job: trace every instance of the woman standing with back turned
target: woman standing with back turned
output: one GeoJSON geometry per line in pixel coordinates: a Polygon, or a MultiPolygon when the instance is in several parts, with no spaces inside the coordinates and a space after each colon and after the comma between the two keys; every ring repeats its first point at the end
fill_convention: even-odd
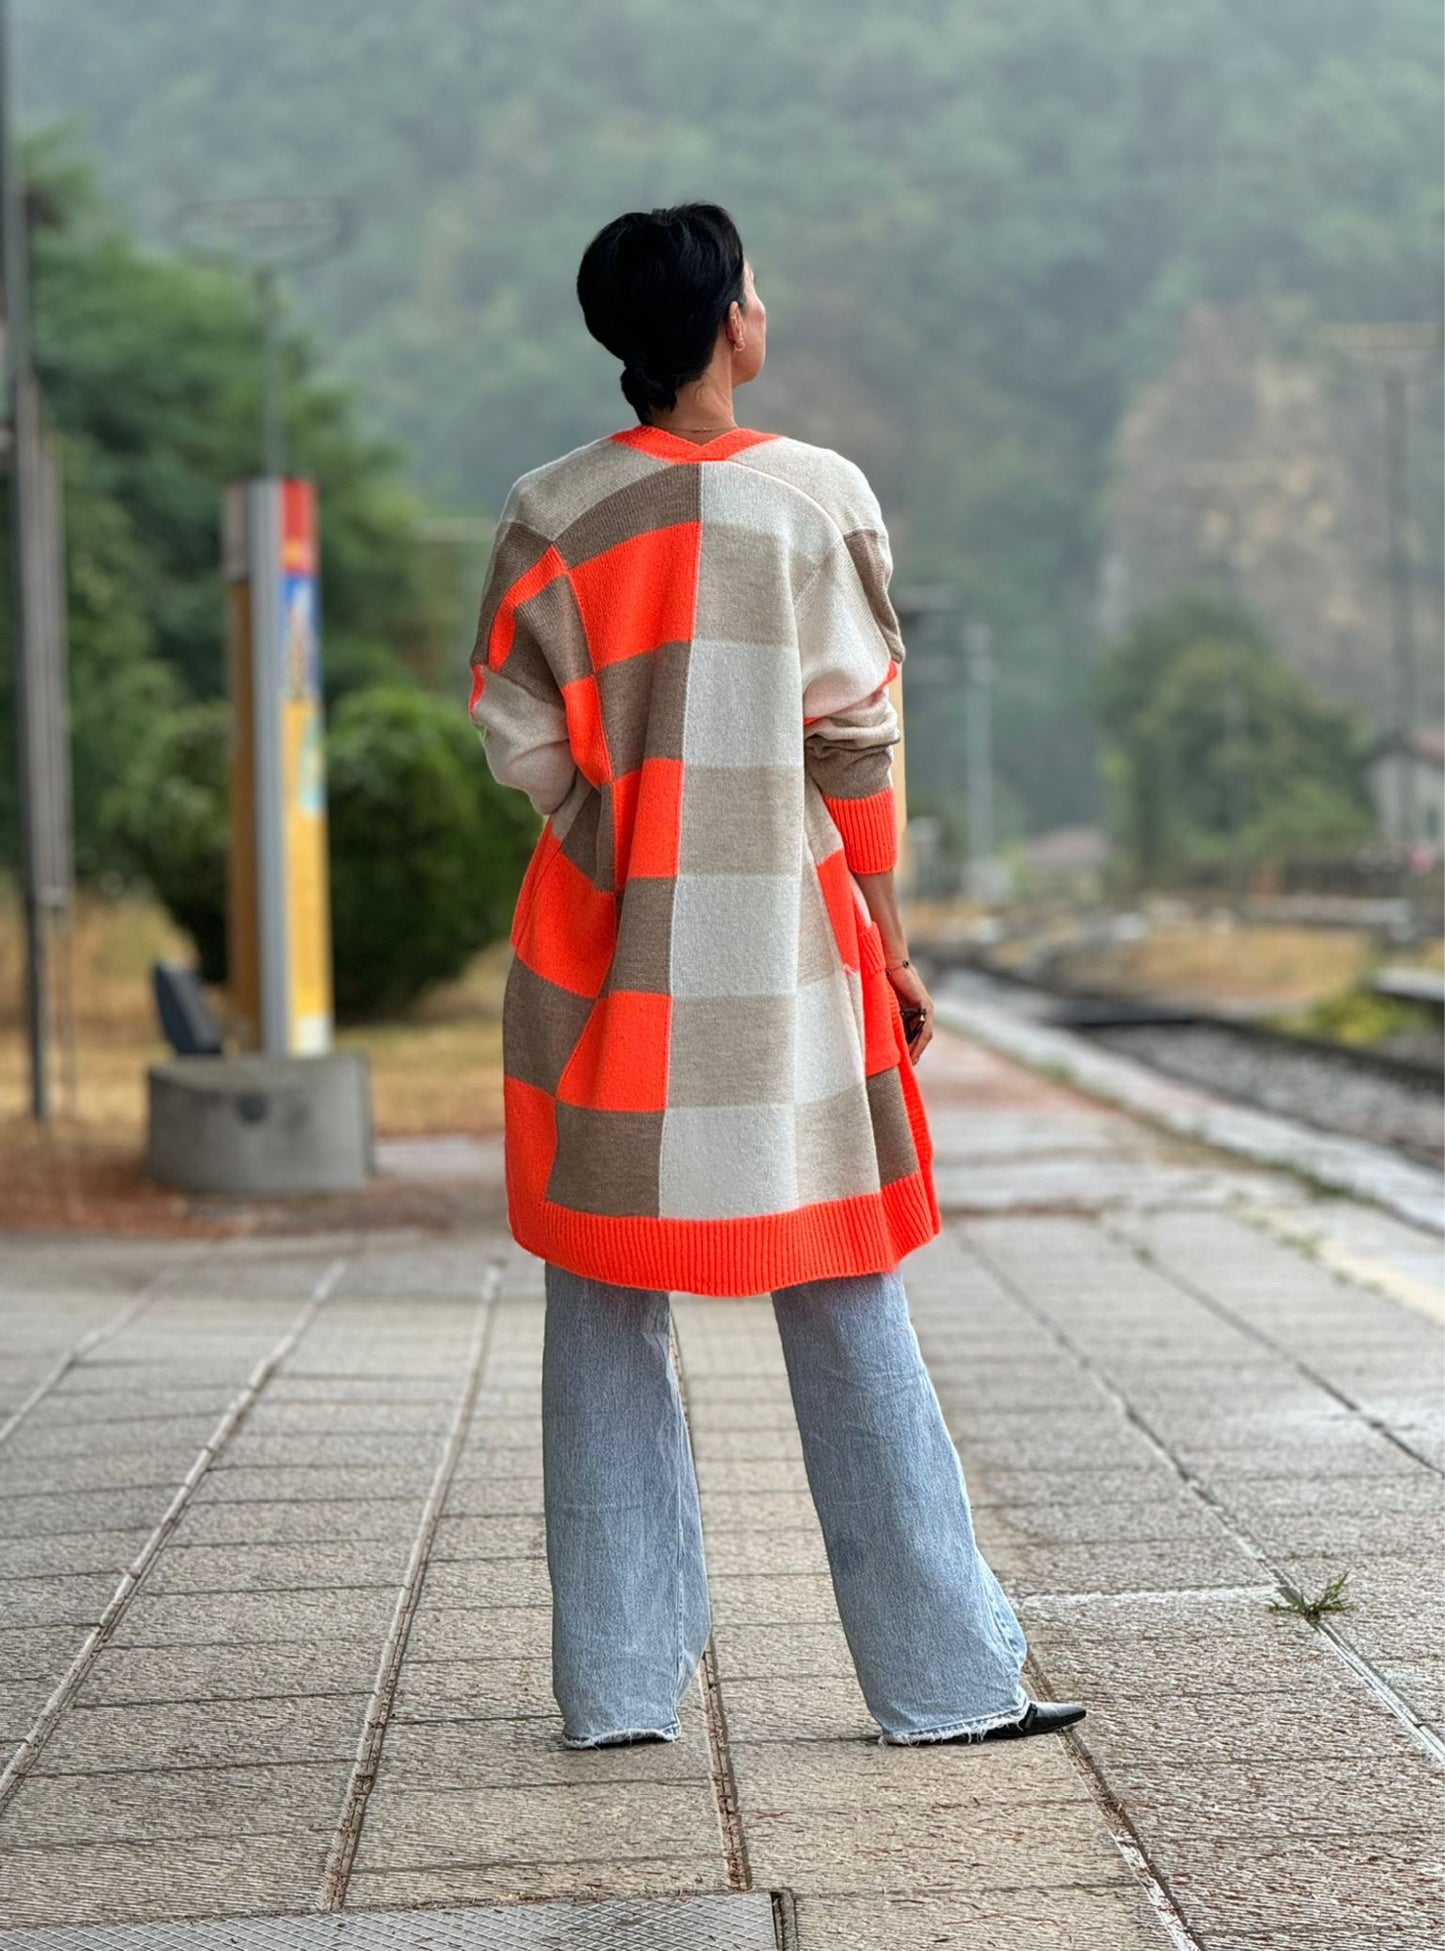
{"type": "Polygon", "coordinates": [[[679,1736],[678,1709],[712,1631],[697,1485],[671,1352],[668,1292],[771,1296],[840,1616],[867,1706],[889,1743],[991,1739],[1055,1730],[1081,1718],[1080,1705],[1032,1703],[1020,1680],[1026,1637],[976,1543],[963,1475],[914,1332],[898,1263],[940,1230],[929,1130],[913,1067],[931,1037],[932,1002],[910,964],[892,881],[898,843],[889,750],[900,734],[887,686],[905,655],[888,592],[892,558],[879,506],[860,468],[830,449],[736,425],[732,392],[762,368],[767,318],[732,219],[718,205],[693,204],[618,217],[588,245],[576,284],[588,331],[623,362],[621,386],[640,423],[591,442],[517,480],[500,519],[481,604],[470,707],[491,771],[546,817],[517,901],[504,1005],[506,1184],[512,1234],[545,1262],[543,1461],[554,1685],[569,1748],[679,1736]]]}

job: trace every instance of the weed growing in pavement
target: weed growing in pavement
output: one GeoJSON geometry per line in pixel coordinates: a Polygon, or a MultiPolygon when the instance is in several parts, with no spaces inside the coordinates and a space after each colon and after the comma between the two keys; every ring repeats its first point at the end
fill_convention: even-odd
{"type": "Polygon", "coordinates": [[[1351,1573],[1346,1570],[1327,1583],[1322,1594],[1317,1599],[1309,1600],[1292,1587],[1285,1585],[1286,1597],[1284,1601],[1270,1601],[1270,1610],[1299,1613],[1312,1625],[1317,1625],[1324,1614],[1353,1610],[1354,1601],[1343,1597],[1344,1587],[1351,1573]]]}

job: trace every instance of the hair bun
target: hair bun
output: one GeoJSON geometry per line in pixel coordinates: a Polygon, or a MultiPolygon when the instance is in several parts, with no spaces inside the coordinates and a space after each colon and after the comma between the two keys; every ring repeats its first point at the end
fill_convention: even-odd
{"type": "Polygon", "coordinates": [[[641,414],[654,407],[669,409],[676,405],[676,388],[655,376],[640,357],[632,355],[624,359],[620,379],[621,389],[631,405],[641,414]]]}

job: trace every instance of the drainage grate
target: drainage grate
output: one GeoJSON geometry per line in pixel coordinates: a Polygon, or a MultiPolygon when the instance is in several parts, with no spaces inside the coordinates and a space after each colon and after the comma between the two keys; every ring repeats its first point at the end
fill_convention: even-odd
{"type": "Polygon", "coordinates": [[[564,1902],[397,1912],[361,1912],[255,1919],[0,1931],[0,1951],[778,1951],[772,1896],[765,1891],[677,1899],[564,1902]]]}

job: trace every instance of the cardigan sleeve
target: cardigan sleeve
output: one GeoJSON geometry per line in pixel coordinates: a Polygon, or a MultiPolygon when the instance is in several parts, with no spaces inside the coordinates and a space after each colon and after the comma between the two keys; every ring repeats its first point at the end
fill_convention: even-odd
{"type": "Polygon", "coordinates": [[[484,582],[477,631],[470,658],[471,684],[469,718],[479,733],[487,765],[498,783],[525,792],[537,813],[550,817],[570,792],[578,771],[570,745],[565,701],[526,599],[542,590],[557,571],[550,543],[520,519],[514,490],[499,521],[484,582]]]}
{"type": "Polygon", "coordinates": [[[895,866],[898,853],[897,813],[892,781],[892,748],[902,734],[888,688],[904,658],[904,648],[888,590],[892,566],[887,534],[869,491],[873,517],[847,530],[813,573],[797,604],[802,677],[805,770],[816,784],[842,838],[847,864],[857,874],[881,871],[895,866]]]}

